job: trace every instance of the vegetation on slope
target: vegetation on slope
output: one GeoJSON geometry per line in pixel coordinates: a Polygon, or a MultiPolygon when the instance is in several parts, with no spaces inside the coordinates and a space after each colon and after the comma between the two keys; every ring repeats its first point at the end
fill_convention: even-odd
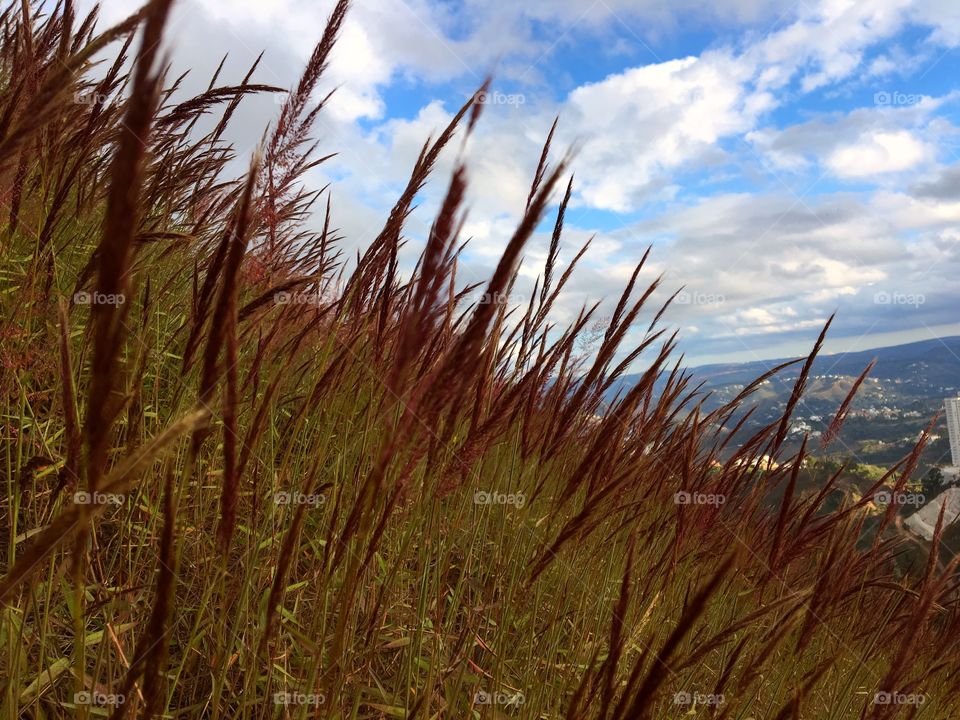
{"type": "Polygon", "coordinates": [[[811,498],[793,492],[806,451],[784,453],[790,417],[808,379],[808,359],[783,415],[726,456],[727,422],[755,387],[711,412],[670,355],[675,343],[647,302],[652,288],[626,287],[593,356],[579,357],[577,340],[590,331],[596,308],[586,308],[571,327],[552,327],[549,312],[581,253],[562,246],[567,163],[553,158],[548,137],[522,218],[486,288],[463,287],[455,278],[469,169],[455,168],[416,269],[402,276],[397,260],[407,218],[441,151],[482,130],[476,95],[423,150],[381,232],[355,263],[343,261],[330,219],[315,233],[304,222],[324,197],[300,186],[302,174],[321,159],[308,138],[319,107],[310,103],[348,7],[342,0],[244,178],[229,179],[223,133],[245,95],[277,89],[215,77],[202,95],[179,104],[157,53],[170,1],[156,0],[104,34],[66,0],[52,9],[23,0],[0,15],[0,191],[2,198],[0,304],[3,495],[0,546],[0,716],[17,717],[664,718],[691,714],[721,718],[951,717],[960,712],[960,626],[953,570],[932,557],[917,576],[898,577],[893,558],[907,546],[888,532],[897,508],[890,506],[870,548],[856,548],[876,490],[909,482],[917,451],[888,471],[857,500],[823,508],[835,478],[811,498]],[[544,218],[555,223],[548,262],[529,304],[512,313],[506,303],[525,244],[544,218]],[[605,392],[636,360],[648,369],[611,404],[605,392]],[[107,49],[116,60],[93,70],[90,59],[107,49]],[[634,328],[647,328],[639,347],[623,346],[634,328]],[[204,115],[220,118],[208,133],[196,130],[204,115]]]}

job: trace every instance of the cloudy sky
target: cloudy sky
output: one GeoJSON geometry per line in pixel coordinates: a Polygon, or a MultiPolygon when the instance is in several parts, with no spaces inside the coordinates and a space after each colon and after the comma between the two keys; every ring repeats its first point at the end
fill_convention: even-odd
{"type": "MultiPolygon", "coordinates": [[[[522,209],[543,140],[555,115],[560,117],[557,149],[576,144],[575,187],[560,261],[567,262],[582,242],[596,236],[555,319],[571,320],[583,303],[605,298],[610,306],[648,244],[654,245],[645,279],[665,275],[663,297],[684,286],[666,321],[682,329],[682,347],[691,363],[780,357],[808,350],[829,313],[838,313],[828,348],[837,352],[960,333],[960,134],[960,2],[942,0],[355,0],[326,82],[338,90],[316,129],[321,151],[341,153],[308,178],[317,188],[331,181],[333,212],[351,247],[362,247],[376,235],[426,136],[440,128],[490,72],[495,78],[481,125],[470,146],[470,210],[464,280],[487,278],[522,209]]],[[[179,0],[170,33],[174,66],[191,72],[192,89],[202,90],[225,52],[227,79],[238,80],[262,49],[266,51],[255,80],[290,88],[322,30],[333,0],[179,0]]],[[[252,149],[279,106],[266,96],[250,102],[231,132],[239,150],[252,149]]],[[[440,168],[410,226],[408,259],[415,257],[456,148],[440,168]]],[[[541,270],[548,238],[546,225],[527,251],[521,274],[530,285],[541,270]]],[[[127,0],[104,0],[104,20],[120,19],[135,5],[127,0]]]]}

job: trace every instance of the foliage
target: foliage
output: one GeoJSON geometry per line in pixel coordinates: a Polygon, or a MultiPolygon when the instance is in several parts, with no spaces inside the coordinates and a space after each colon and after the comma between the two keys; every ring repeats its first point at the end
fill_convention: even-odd
{"type": "Polygon", "coordinates": [[[582,250],[561,270],[563,215],[573,187],[547,141],[525,210],[486,289],[464,287],[455,280],[469,170],[457,165],[415,271],[403,277],[397,265],[404,224],[442,149],[480,124],[478,93],[424,149],[381,232],[354,264],[341,257],[328,203],[322,230],[311,233],[306,222],[322,195],[303,189],[300,178],[318,160],[308,138],[319,107],[310,104],[348,7],[339,1],[304,73],[242,179],[225,177],[234,150],[221,139],[238,105],[250,93],[276,91],[244,79],[179,103],[157,53],[170,0],[154,0],[124,23],[98,35],[94,16],[75,18],[73,5],[14,4],[0,15],[0,188],[3,198],[1,304],[4,493],[0,545],[0,714],[4,717],[400,717],[659,718],[681,716],[809,718],[957,716],[960,631],[953,571],[932,559],[916,577],[897,579],[892,558],[905,547],[886,511],[872,547],[856,549],[873,493],[885,485],[906,487],[919,449],[885,473],[862,498],[823,512],[836,476],[812,497],[794,492],[807,448],[786,457],[782,447],[810,368],[805,364],[784,414],[716,466],[733,431],[729,419],[763,379],[710,413],[671,355],[675,342],[633,277],[601,332],[594,336],[595,308],[585,308],[571,327],[554,327],[548,318],[582,250]],[[547,215],[555,227],[546,268],[529,303],[512,313],[506,302],[525,243],[547,215]],[[605,391],[635,362],[647,370],[611,404],[605,391]],[[629,330],[648,327],[637,348],[624,345],[629,330]],[[94,70],[90,59],[106,50],[113,60],[94,70]],[[220,117],[208,133],[197,130],[202,116],[220,117]]]}

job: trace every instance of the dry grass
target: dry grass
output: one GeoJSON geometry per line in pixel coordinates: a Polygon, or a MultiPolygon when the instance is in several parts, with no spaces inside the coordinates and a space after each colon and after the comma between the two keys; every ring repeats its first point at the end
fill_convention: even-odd
{"type": "MultiPolygon", "coordinates": [[[[221,138],[244,95],[277,90],[242,79],[176,105],[157,51],[170,1],[159,0],[102,35],[66,1],[52,9],[23,0],[0,15],[0,195],[2,199],[0,305],[3,495],[0,546],[0,717],[605,718],[946,718],[960,715],[960,627],[954,569],[931,559],[919,577],[899,577],[893,559],[906,548],[888,511],[872,546],[857,550],[872,494],[828,512],[829,482],[816,498],[793,492],[806,449],[789,458],[781,451],[792,409],[805,390],[807,363],[783,418],[729,453],[730,418],[756,388],[710,414],[671,355],[675,342],[634,274],[589,358],[578,351],[597,318],[590,307],[567,329],[550,326],[550,311],[579,257],[563,246],[563,215],[573,187],[547,140],[524,212],[480,301],[455,278],[470,169],[456,167],[415,272],[401,277],[396,256],[412,205],[445,145],[483,126],[474,97],[422,152],[383,229],[350,272],[340,256],[328,202],[323,231],[311,233],[303,223],[318,197],[299,182],[317,161],[308,137],[318,108],[310,102],[348,7],[340,1],[306,69],[244,179],[225,177],[232,151],[221,138]],[[511,313],[506,303],[524,245],[549,213],[557,218],[542,279],[527,305],[511,313]],[[634,360],[648,368],[639,382],[609,405],[604,394],[634,360]],[[877,692],[924,696],[924,704],[874,703],[877,692]],[[91,74],[90,58],[109,46],[117,61],[91,74]],[[630,328],[649,327],[638,348],[624,346],[630,328]],[[199,118],[220,112],[213,131],[197,132],[199,118]],[[678,503],[679,492],[724,503],[678,503]]],[[[904,487],[919,455],[914,452],[880,481],[904,487]]]]}

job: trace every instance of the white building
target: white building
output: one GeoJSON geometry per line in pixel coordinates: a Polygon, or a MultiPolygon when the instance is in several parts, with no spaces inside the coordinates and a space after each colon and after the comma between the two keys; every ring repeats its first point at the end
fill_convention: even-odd
{"type": "Polygon", "coordinates": [[[945,410],[952,460],[952,465],[956,467],[960,466],[960,398],[949,398],[945,400],[945,410]]]}

